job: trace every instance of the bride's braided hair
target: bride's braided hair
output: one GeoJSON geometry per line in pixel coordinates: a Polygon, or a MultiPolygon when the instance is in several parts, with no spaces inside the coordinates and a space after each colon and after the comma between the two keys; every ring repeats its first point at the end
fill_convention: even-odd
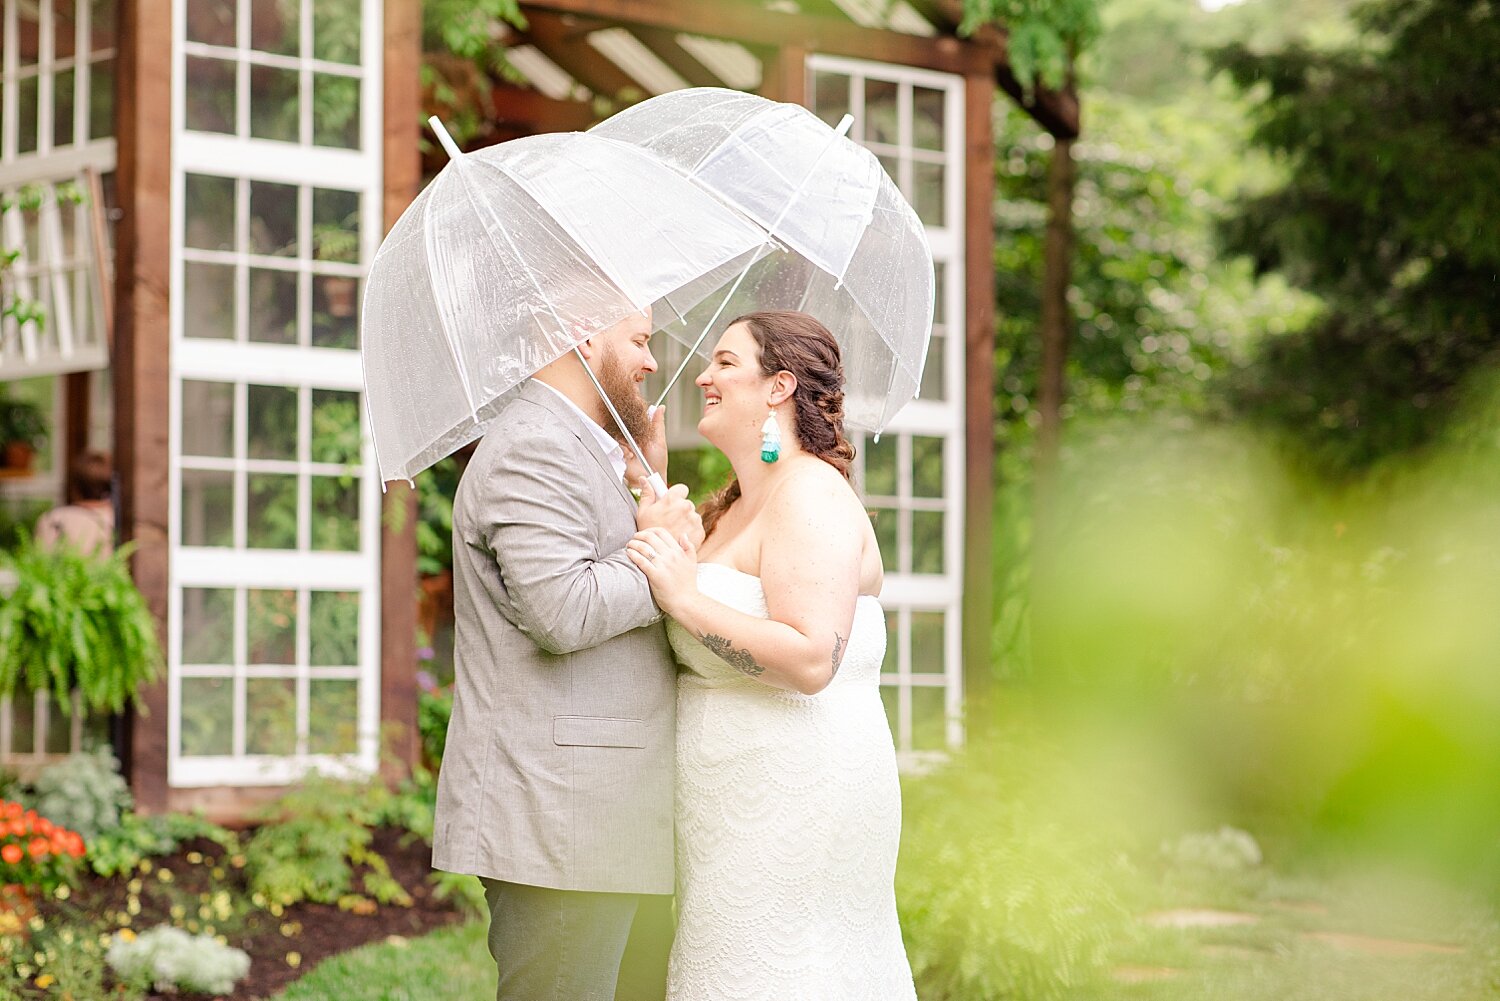
{"type": "MultiPolygon", "coordinates": [[[[785,369],[797,378],[797,387],[792,396],[794,408],[794,432],[801,449],[824,460],[848,479],[855,451],[843,431],[844,378],[838,344],[826,327],[811,315],[795,311],[762,311],[742,315],[728,325],[744,322],[758,345],[762,375],[769,377],[785,369]]],[[[706,534],[711,534],[719,518],[741,496],[737,477],[732,480],[703,503],[700,512],[706,534]]]]}

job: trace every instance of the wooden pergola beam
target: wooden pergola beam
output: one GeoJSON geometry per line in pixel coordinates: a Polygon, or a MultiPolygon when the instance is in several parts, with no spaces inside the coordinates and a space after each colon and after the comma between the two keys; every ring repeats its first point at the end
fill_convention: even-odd
{"type": "Polygon", "coordinates": [[[646,25],[633,25],[628,30],[664,63],[692,87],[726,87],[726,83],[687,50],[677,41],[676,32],[646,25]]]}
{"type": "Polygon", "coordinates": [[[541,10],[527,9],[528,28],[519,35],[521,39],[533,45],[575,80],[596,94],[612,98],[629,89],[646,96],[652,92],[588,43],[587,37],[591,32],[607,25],[596,24],[593,18],[582,24],[570,17],[541,10]]]}
{"type": "MultiPolygon", "coordinates": [[[[815,13],[786,13],[727,0],[706,4],[693,0],[533,0],[523,5],[528,17],[534,12],[548,11],[659,29],[714,37],[777,49],[790,45],[812,52],[917,67],[970,76],[977,72],[991,73],[999,86],[1048,131],[1060,138],[1077,137],[1080,123],[1078,98],[1073,90],[1055,91],[1038,86],[1028,93],[1009,68],[1007,34],[993,25],[981,26],[967,41],[948,34],[928,37],[863,27],[844,19],[815,13]]],[[[933,8],[934,14],[955,26],[961,19],[961,7],[953,0],[930,0],[922,6],[933,8]]]]}

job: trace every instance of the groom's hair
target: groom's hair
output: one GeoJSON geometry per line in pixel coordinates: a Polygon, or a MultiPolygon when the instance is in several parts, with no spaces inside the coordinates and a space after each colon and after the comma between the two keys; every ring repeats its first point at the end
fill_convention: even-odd
{"type": "MultiPolygon", "coordinates": [[[[744,322],[757,344],[761,371],[767,378],[785,370],[797,378],[792,400],[794,407],[794,431],[801,449],[826,461],[848,479],[856,451],[843,433],[844,378],[839,347],[832,333],[815,317],[797,310],[751,312],[734,319],[725,329],[744,322]]],[[[715,522],[740,495],[738,480],[734,479],[704,503],[701,514],[706,535],[711,533],[715,522]]]]}

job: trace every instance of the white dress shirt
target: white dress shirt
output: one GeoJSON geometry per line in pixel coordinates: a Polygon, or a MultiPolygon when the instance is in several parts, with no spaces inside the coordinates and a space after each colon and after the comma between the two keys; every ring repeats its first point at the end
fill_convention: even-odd
{"type": "Polygon", "coordinates": [[[535,381],[556,395],[578,414],[595,438],[611,465],[617,478],[623,482],[627,465],[623,448],[594,418],[587,414],[562,392],[539,379],[535,381]]]}

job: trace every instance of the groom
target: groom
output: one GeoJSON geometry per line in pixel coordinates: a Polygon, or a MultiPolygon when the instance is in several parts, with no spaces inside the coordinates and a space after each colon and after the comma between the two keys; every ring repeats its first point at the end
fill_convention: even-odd
{"type": "MultiPolygon", "coordinates": [[[[491,915],[489,947],[499,969],[498,1001],[612,1001],[634,1001],[662,997],[673,885],[673,785],[675,730],[675,667],[647,581],[626,556],[624,545],[637,529],[655,526],[701,539],[701,523],[682,485],[655,499],[647,487],[638,507],[625,486],[625,454],[610,432],[614,425],[576,356],[569,354],[536,372],[504,409],[473,455],[453,503],[456,695],[438,784],[433,867],[481,877],[491,915]]],[[[649,419],[639,384],[655,368],[649,316],[633,315],[584,342],[580,349],[638,442],[661,434],[649,419]]]]}

